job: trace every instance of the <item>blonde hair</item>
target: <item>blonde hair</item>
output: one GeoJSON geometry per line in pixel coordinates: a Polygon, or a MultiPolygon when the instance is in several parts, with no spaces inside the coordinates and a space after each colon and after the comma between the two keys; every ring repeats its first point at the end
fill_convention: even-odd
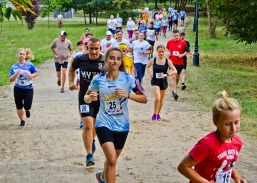
{"type": "Polygon", "coordinates": [[[232,111],[236,109],[240,110],[240,113],[242,110],[237,100],[233,98],[229,98],[227,93],[224,89],[223,91],[218,93],[220,96],[221,97],[214,102],[212,110],[213,118],[218,119],[223,111],[228,110],[232,111]]]}
{"type": "Polygon", "coordinates": [[[26,54],[25,60],[28,61],[34,60],[34,55],[30,48],[26,48],[24,49],[26,54]]]}

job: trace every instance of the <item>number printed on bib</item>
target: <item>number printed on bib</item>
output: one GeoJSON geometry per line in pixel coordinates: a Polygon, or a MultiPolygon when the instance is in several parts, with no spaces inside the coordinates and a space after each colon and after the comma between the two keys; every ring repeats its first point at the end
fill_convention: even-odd
{"type": "Polygon", "coordinates": [[[90,111],[89,105],[85,104],[84,105],[80,105],[80,112],[83,113],[89,113],[90,111]]]}
{"type": "Polygon", "coordinates": [[[114,100],[106,101],[105,102],[105,111],[110,115],[115,115],[122,114],[122,108],[120,104],[120,100],[118,99],[112,99],[114,100]]]}
{"type": "Polygon", "coordinates": [[[156,79],[158,79],[162,78],[163,73],[156,73],[156,79]]]}
{"type": "Polygon", "coordinates": [[[232,172],[232,169],[229,170],[225,172],[217,172],[216,175],[216,183],[230,183],[231,176],[232,172]]]}
{"type": "Polygon", "coordinates": [[[179,54],[179,52],[177,51],[173,51],[173,56],[178,56],[179,54]]]}

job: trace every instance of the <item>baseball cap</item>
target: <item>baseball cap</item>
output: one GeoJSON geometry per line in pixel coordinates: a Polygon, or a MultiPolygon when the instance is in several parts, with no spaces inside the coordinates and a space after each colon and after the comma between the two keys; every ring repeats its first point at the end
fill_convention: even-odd
{"type": "Polygon", "coordinates": [[[185,35],[185,32],[181,32],[180,35],[183,36],[185,35]]]}
{"type": "Polygon", "coordinates": [[[83,43],[84,44],[85,44],[91,39],[89,38],[84,38],[83,43]]]}
{"type": "Polygon", "coordinates": [[[60,35],[63,36],[67,36],[67,32],[64,30],[60,32],[60,35]]]}
{"type": "Polygon", "coordinates": [[[111,31],[107,31],[106,34],[107,35],[109,36],[113,34],[112,33],[111,31]]]}

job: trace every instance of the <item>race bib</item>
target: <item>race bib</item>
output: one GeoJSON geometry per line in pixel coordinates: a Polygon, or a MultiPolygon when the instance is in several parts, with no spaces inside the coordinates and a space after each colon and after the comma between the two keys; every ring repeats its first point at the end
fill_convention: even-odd
{"type": "Polygon", "coordinates": [[[83,113],[89,113],[90,110],[89,105],[85,104],[81,105],[80,106],[80,112],[83,113]]]}
{"type": "Polygon", "coordinates": [[[122,108],[120,104],[121,103],[119,99],[112,99],[114,100],[106,101],[105,102],[105,111],[110,115],[115,115],[122,114],[122,108]]]}
{"type": "Polygon", "coordinates": [[[30,80],[20,80],[18,79],[16,83],[20,86],[28,86],[32,84],[32,81],[30,80]]]}
{"type": "Polygon", "coordinates": [[[163,73],[156,73],[156,79],[158,79],[162,78],[163,73]]]}
{"type": "Polygon", "coordinates": [[[179,52],[177,51],[173,51],[173,56],[178,56],[179,54],[179,52]]]}
{"type": "Polygon", "coordinates": [[[232,169],[229,170],[225,172],[217,172],[216,175],[216,183],[230,183],[232,171],[232,169]]]}

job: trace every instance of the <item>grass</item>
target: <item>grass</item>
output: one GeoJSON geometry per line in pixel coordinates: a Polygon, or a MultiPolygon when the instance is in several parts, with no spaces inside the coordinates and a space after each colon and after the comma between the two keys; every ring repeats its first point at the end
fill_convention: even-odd
{"type": "MultiPolygon", "coordinates": [[[[240,103],[243,109],[242,123],[241,130],[249,136],[257,139],[257,90],[256,86],[257,80],[257,52],[256,54],[257,44],[247,45],[243,43],[238,43],[230,36],[224,37],[225,32],[223,28],[222,22],[218,22],[217,31],[217,38],[211,40],[209,37],[207,22],[206,18],[199,18],[199,43],[200,63],[200,67],[189,67],[188,72],[188,85],[198,97],[207,109],[211,109],[212,103],[217,99],[219,91],[226,90],[230,97],[236,98],[240,103]]],[[[194,53],[194,33],[188,27],[187,38],[191,44],[191,52],[194,53]]]]}
{"type": "Polygon", "coordinates": [[[73,45],[73,49],[76,50],[76,44],[82,34],[83,34],[85,27],[88,27],[92,33],[96,36],[100,37],[104,36],[104,33],[106,29],[106,26],[102,26],[84,25],[83,22],[75,21],[68,21],[64,22],[64,27],[61,29],[57,28],[57,21],[50,21],[49,26],[47,21],[37,21],[34,29],[28,30],[25,22],[17,21],[5,21],[2,25],[2,30],[0,34],[0,52],[1,56],[0,67],[0,86],[5,85],[9,83],[8,76],[9,78],[9,70],[12,64],[13,64],[17,61],[16,52],[18,48],[31,48],[35,56],[35,61],[31,61],[36,65],[45,61],[52,58],[51,50],[50,49],[50,45],[55,38],[59,37],[59,34],[62,29],[67,31],[68,35],[68,39],[70,39],[73,45]]]}

